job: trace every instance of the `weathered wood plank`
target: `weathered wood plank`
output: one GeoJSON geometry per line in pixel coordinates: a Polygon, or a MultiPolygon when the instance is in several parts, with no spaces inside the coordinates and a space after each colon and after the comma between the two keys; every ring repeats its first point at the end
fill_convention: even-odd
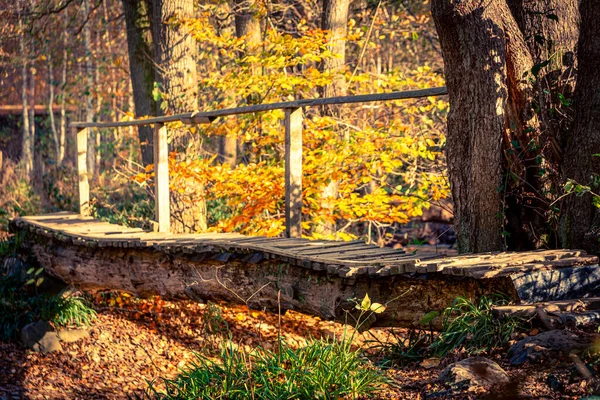
{"type": "Polygon", "coordinates": [[[101,122],[97,123],[77,122],[70,123],[72,127],[85,128],[95,127],[103,128],[148,125],[152,124],[179,121],[190,124],[194,124],[209,123],[216,118],[226,116],[269,111],[278,109],[297,108],[328,105],[361,103],[366,102],[388,101],[446,95],[447,91],[446,87],[441,87],[394,92],[360,95],[310,99],[304,99],[286,102],[282,102],[241,107],[209,111],[185,113],[176,115],[150,118],[119,122],[101,122]]]}
{"type": "Polygon", "coordinates": [[[284,121],[285,129],[285,203],[286,237],[290,238],[300,238],[302,234],[301,221],[302,223],[302,143],[303,117],[301,108],[286,108],[284,121]]]}
{"type": "Polygon", "coordinates": [[[89,216],[90,214],[88,171],[87,170],[87,154],[88,132],[88,128],[72,128],[75,138],[76,136],[77,158],[78,193],[79,214],[83,216],[89,216]]]}
{"type": "Polygon", "coordinates": [[[154,125],[153,135],[155,186],[155,196],[156,220],[158,224],[158,232],[170,232],[170,202],[169,185],[168,154],[167,131],[164,124],[158,123],[154,125]]]}

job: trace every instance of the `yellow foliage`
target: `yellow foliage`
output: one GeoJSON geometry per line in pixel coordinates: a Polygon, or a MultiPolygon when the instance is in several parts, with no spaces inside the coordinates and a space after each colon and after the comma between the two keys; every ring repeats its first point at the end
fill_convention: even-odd
{"type": "MultiPolygon", "coordinates": [[[[412,217],[419,216],[431,201],[439,201],[449,194],[442,151],[445,145],[443,119],[448,110],[448,103],[439,97],[419,100],[393,101],[372,104],[348,107],[348,118],[341,123],[333,118],[320,116],[317,109],[306,109],[303,152],[303,229],[307,237],[352,240],[358,232],[351,227],[375,222],[380,225],[408,222],[412,217]],[[319,233],[318,226],[332,223],[344,228],[333,234],[319,233]],[[336,187],[334,195],[324,195],[324,189],[334,182],[336,187]]],[[[171,189],[186,195],[190,200],[205,199],[212,217],[209,221],[211,230],[277,237],[284,231],[283,110],[224,118],[198,128],[198,133],[208,138],[223,136],[235,137],[244,147],[244,161],[234,168],[218,163],[213,156],[182,161],[173,153],[170,158],[171,189]]],[[[318,71],[317,65],[322,59],[336,56],[326,49],[327,32],[302,26],[298,29],[299,35],[293,36],[269,29],[262,44],[253,47],[228,32],[217,32],[209,22],[210,6],[206,6],[206,14],[201,18],[181,21],[199,42],[200,58],[217,65],[209,69],[200,77],[200,98],[206,110],[318,96],[318,88],[331,83],[337,75],[318,71]]],[[[444,85],[443,77],[427,65],[423,65],[411,71],[374,75],[339,71],[349,83],[349,92],[358,94],[395,91],[444,85]]],[[[348,40],[358,42],[366,40],[351,20],[348,40]]],[[[148,171],[133,178],[139,182],[152,178],[148,171]]],[[[391,28],[381,34],[391,36],[391,28]]]]}

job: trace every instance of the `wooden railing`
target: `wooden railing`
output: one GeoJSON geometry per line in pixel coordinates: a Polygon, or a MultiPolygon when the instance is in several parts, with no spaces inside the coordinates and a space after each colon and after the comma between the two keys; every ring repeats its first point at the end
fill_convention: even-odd
{"type": "Polygon", "coordinates": [[[91,123],[87,122],[74,122],[70,125],[77,139],[77,164],[79,187],[79,213],[85,216],[90,214],[89,187],[87,168],[87,141],[89,129],[98,128],[109,128],[148,125],[153,125],[153,138],[155,178],[156,218],[159,232],[169,232],[170,228],[169,181],[167,131],[164,123],[180,121],[186,124],[207,124],[219,117],[283,109],[285,113],[284,125],[285,129],[285,213],[287,237],[301,237],[302,191],[302,152],[303,108],[307,107],[396,100],[436,96],[448,94],[445,86],[434,88],[388,93],[299,100],[201,112],[196,112],[128,121],[91,123]]]}

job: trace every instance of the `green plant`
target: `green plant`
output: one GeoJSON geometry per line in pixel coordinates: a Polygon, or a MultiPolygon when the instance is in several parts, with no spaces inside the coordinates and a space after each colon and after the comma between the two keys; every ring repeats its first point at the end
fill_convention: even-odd
{"type": "Polygon", "coordinates": [[[280,353],[259,349],[249,353],[242,352],[231,341],[221,350],[219,362],[215,362],[201,355],[195,355],[198,359],[173,380],[164,379],[165,391],[159,391],[151,384],[146,396],[151,398],[166,399],[320,399],[357,398],[379,390],[387,380],[382,374],[371,367],[360,355],[358,350],[352,351],[348,341],[339,341],[315,340],[298,349],[293,349],[283,343],[280,353]]]}
{"type": "Polygon", "coordinates": [[[221,308],[216,304],[209,301],[203,315],[202,322],[203,332],[207,335],[212,335],[223,336],[229,333],[229,327],[227,321],[223,317],[221,308]]]}
{"type": "Polygon", "coordinates": [[[504,317],[500,319],[492,315],[492,307],[496,305],[505,305],[509,302],[499,294],[494,296],[482,296],[477,303],[464,297],[457,297],[449,307],[443,312],[444,322],[443,329],[429,347],[432,354],[438,357],[443,357],[455,350],[462,350],[469,354],[477,354],[505,346],[514,332],[524,329],[525,321],[515,317],[504,317]]]}
{"type": "Polygon", "coordinates": [[[21,329],[29,323],[39,320],[52,321],[56,326],[81,325],[89,325],[96,317],[96,313],[83,298],[74,296],[64,297],[60,295],[50,296],[44,293],[37,293],[37,288],[34,284],[24,285],[19,277],[12,275],[0,276],[0,340],[8,341],[16,339],[21,329]]]}

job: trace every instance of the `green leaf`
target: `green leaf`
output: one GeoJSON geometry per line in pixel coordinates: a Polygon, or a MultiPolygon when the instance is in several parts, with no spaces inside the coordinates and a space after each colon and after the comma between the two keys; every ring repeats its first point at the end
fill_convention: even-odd
{"type": "Polygon", "coordinates": [[[564,186],[564,188],[565,192],[570,193],[572,191],[573,187],[573,181],[569,180],[564,186]]]}
{"type": "Polygon", "coordinates": [[[43,271],[43,268],[39,268],[35,273],[35,277],[36,276],[40,275],[43,271]]]}
{"type": "Polygon", "coordinates": [[[35,281],[36,287],[38,287],[43,283],[44,279],[43,277],[39,277],[38,279],[37,277],[36,283],[35,281]]]}
{"type": "Polygon", "coordinates": [[[532,74],[537,78],[541,69],[547,66],[550,62],[550,60],[546,60],[533,66],[531,70],[532,74]]]}
{"type": "Polygon", "coordinates": [[[26,285],[30,285],[34,283],[36,281],[33,279],[29,279],[26,283],[26,285]]]}
{"type": "Polygon", "coordinates": [[[429,325],[431,321],[440,315],[439,311],[430,311],[423,316],[419,322],[419,324],[424,325],[429,325]]]}
{"type": "Polygon", "coordinates": [[[34,268],[32,267],[30,268],[25,272],[28,274],[28,275],[33,273],[34,272],[34,268]]]}

